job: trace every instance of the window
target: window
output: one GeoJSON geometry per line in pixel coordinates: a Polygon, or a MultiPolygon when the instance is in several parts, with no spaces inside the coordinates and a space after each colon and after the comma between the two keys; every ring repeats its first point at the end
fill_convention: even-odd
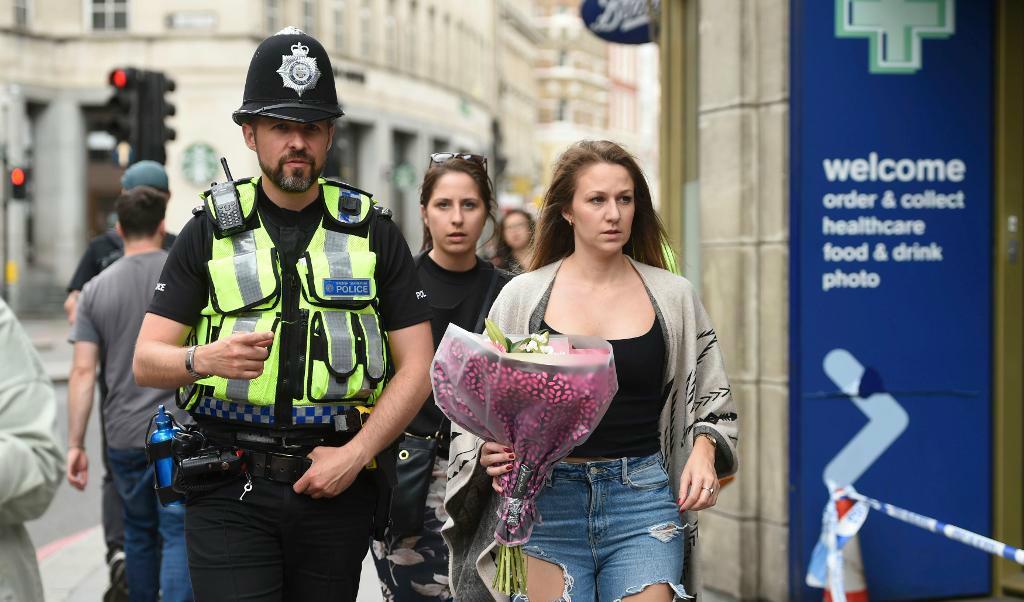
{"type": "Polygon", "coordinates": [[[371,60],[373,56],[374,33],[373,28],[372,0],[363,0],[360,12],[360,51],[361,55],[364,60],[371,60]]]}
{"type": "Polygon", "coordinates": [[[127,0],[90,0],[92,29],[95,31],[123,31],[127,29],[127,0]]]}
{"type": "Polygon", "coordinates": [[[301,29],[308,34],[315,37],[316,33],[315,29],[316,21],[316,0],[302,0],[302,22],[301,29]]]}
{"type": "Polygon", "coordinates": [[[418,73],[417,57],[418,51],[418,38],[419,24],[418,3],[414,0],[410,4],[407,26],[406,28],[408,41],[405,46],[406,54],[405,66],[408,71],[414,74],[418,73]]]}
{"type": "Polygon", "coordinates": [[[568,62],[568,52],[564,49],[559,51],[558,58],[558,66],[567,66],[568,62]]]}
{"type": "Polygon", "coordinates": [[[14,0],[14,24],[16,28],[27,28],[29,24],[29,0],[14,0]]]}
{"type": "Polygon", "coordinates": [[[568,117],[568,101],[563,98],[558,101],[558,105],[556,117],[556,121],[566,121],[568,117]]]}
{"type": "Polygon", "coordinates": [[[443,20],[443,25],[442,36],[438,43],[443,46],[441,58],[442,62],[441,64],[442,68],[441,79],[445,82],[451,84],[452,82],[451,58],[454,53],[451,21],[449,14],[445,14],[443,20]]]}
{"type": "Polygon", "coordinates": [[[346,53],[347,49],[345,45],[347,38],[345,30],[345,0],[335,0],[334,5],[334,46],[336,51],[340,53],[346,53]]]}
{"type": "Polygon", "coordinates": [[[264,6],[265,28],[268,34],[273,34],[281,29],[280,14],[280,0],[265,0],[264,6]]]}
{"type": "Polygon", "coordinates": [[[437,25],[435,8],[432,6],[428,8],[427,24],[428,30],[427,46],[426,51],[428,77],[434,79],[438,79],[437,67],[439,44],[439,40],[436,29],[437,25]]]}
{"type": "Polygon", "coordinates": [[[389,0],[388,5],[388,11],[385,17],[385,30],[384,35],[387,51],[387,64],[394,68],[399,68],[399,42],[397,32],[396,10],[397,12],[396,0],[389,0]]]}

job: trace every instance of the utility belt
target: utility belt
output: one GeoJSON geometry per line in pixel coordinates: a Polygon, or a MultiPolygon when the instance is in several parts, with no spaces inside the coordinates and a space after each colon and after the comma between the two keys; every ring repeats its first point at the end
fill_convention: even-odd
{"type": "MultiPolygon", "coordinates": [[[[299,429],[286,431],[243,427],[204,420],[199,424],[183,426],[176,430],[171,445],[146,450],[152,461],[171,453],[175,467],[172,485],[156,489],[161,502],[165,505],[188,494],[212,490],[239,476],[245,476],[246,480],[240,500],[253,488],[252,477],[291,485],[299,480],[312,464],[307,454],[318,446],[339,447],[349,442],[361,428],[369,414],[367,409],[353,407],[343,420],[335,421],[333,431],[299,429]]],[[[383,540],[390,522],[391,497],[396,481],[397,446],[392,446],[384,450],[373,459],[366,469],[378,489],[378,500],[374,515],[374,539],[383,540]]]]}

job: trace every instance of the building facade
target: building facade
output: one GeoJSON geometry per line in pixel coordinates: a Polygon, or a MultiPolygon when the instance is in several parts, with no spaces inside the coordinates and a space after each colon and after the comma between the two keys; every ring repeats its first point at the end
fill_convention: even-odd
{"type": "Polygon", "coordinates": [[[646,169],[653,190],[657,190],[657,167],[647,167],[657,163],[657,105],[644,105],[657,95],[657,53],[654,47],[639,47],[610,44],[589,32],[581,19],[579,2],[567,0],[541,0],[536,2],[536,22],[544,34],[537,69],[540,103],[540,123],[538,134],[543,166],[542,187],[548,184],[553,163],[570,144],[582,139],[610,139],[623,145],[639,158],[646,169]]]}
{"type": "Polygon", "coordinates": [[[211,181],[221,179],[218,157],[227,157],[235,177],[258,173],[258,164],[229,115],[241,102],[244,79],[253,50],[263,38],[291,24],[317,37],[329,52],[345,116],[339,122],[325,172],[371,192],[394,213],[414,250],[420,247],[418,186],[432,152],[452,150],[506,156],[504,190],[533,188],[538,178],[538,161],[531,155],[535,88],[526,65],[537,51],[538,33],[523,17],[523,3],[462,3],[451,0],[277,0],[174,3],[170,5],[132,0],[10,0],[0,3],[0,126],[8,158],[31,167],[30,202],[13,208],[11,239],[23,284],[51,289],[51,298],[66,284],[89,237],[105,229],[119,186],[120,169],[112,138],[103,132],[107,114],[102,110],[111,93],[106,76],[116,66],[162,71],[177,85],[169,97],[178,111],[169,121],[177,136],[166,148],[172,198],[167,219],[169,231],[179,230],[211,181]]]}
{"type": "Polygon", "coordinates": [[[500,204],[505,207],[520,207],[530,202],[537,193],[541,171],[541,154],[536,136],[539,119],[537,74],[535,68],[543,38],[541,30],[533,20],[533,1],[497,0],[496,4],[499,15],[497,21],[498,91],[497,136],[496,147],[501,149],[496,158],[498,169],[494,169],[500,204]]]}

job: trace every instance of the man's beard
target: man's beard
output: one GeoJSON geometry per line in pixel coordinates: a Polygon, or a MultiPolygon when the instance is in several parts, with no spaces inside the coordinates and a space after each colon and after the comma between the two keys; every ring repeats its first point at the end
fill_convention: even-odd
{"type": "Polygon", "coordinates": [[[273,168],[259,159],[259,163],[262,171],[268,177],[284,192],[293,193],[306,192],[318,179],[322,166],[317,166],[311,157],[304,155],[289,155],[279,160],[277,166],[273,168]],[[293,169],[291,173],[286,173],[285,163],[292,160],[305,160],[309,166],[309,176],[303,175],[303,168],[293,169]]]}

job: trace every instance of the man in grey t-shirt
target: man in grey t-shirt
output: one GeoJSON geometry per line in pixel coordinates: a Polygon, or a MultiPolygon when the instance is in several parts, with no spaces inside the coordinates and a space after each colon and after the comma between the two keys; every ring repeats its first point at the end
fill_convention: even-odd
{"type": "MultiPolygon", "coordinates": [[[[153,189],[138,187],[121,195],[117,202],[118,230],[125,243],[124,256],[86,284],[79,299],[71,339],[74,344],[73,364],[68,386],[69,404],[67,476],[70,485],[83,490],[88,480],[88,459],[83,445],[94,396],[96,372],[102,358],[107,396],[102,408],[108,463],[118,492],[124,503],[125,549],[128,587],[131,600],[183,601],[192,599],[184,542],[184,511],[183,506],[161,507],[153,489],[153,480],[144,449],[148,424],[159,404],[174,408],[174,391],[138,387],[132,372],[135,341],[168,252],[160,249],[164,233],[165,198],[153,189]]],[[[186,418],[184,413],[176,412],[178,420],[186,418]]]]}

